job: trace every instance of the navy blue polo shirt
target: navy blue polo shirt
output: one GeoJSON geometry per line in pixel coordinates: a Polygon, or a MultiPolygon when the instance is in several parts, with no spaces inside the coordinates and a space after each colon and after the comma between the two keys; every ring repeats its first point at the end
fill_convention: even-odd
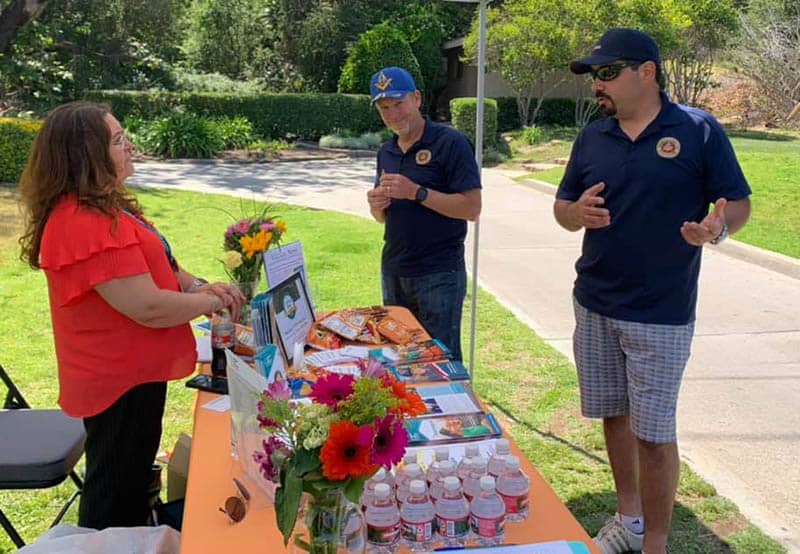
{"type": "Polygon", "coordinates": [[[586,229],[583,239],[582,254],[576,264],[577,277],[574,292],[577,301],[586,308],[611,318],[648,323],[680,325],[694,321],[702,247],[690,246],[679,233],[683,221],[700,221],[708,214],[709,204],[721,197],[736,201],[748,197],[751,192],[728,139],[719,123],[707,112],[672,103],[662,92],[662,107],[656,119],[633,142],[622,132],[616,118],[611,117],[592,123],[581,132],[574,143],[570,161],[557,193],[557,199],[576,201],[588,187],[603,181],[606,187],[601,193],[610,212],[611,225],[602,229],[586,229]]]}
{"type": "MultiPolygon", "coordinates": [[[[385,274],[402,277],[410,277],[445,271],[464,270],[464,242],[467,230],[466,220],[447,217],[412,200],[393,199],[386,211],[382,270],[385,274]]],[[[457,193],[480,188],[480,174],[475,160],[472,146],[466,137],[455,129],[433,122],[426,118],[423,136],[404,154],[398,145],[397,135],[382,145],[378,153],[375,186],[377,186],[382,172],[402,174],[419,185],[444,193],[457,193]]]]}

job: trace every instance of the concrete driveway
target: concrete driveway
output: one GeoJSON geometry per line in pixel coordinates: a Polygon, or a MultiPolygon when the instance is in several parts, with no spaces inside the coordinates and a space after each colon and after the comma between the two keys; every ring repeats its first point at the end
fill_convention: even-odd
{"type": "MultiPolygon", "coordinates": [[[[724,496],[731,498],[754,523],[794,552],[800,552],[800,352],[800,264],[794,260],[734,244],[735,257],[709,246],[704,255],[697,326],[692,356],[684,378],[679,407],[679,440],[683,457],[724,496]]],[[[571,357],[572,310],[570,294],[582,234],[563,231],[552,219],[552,195],[511,181],[502,171],[484,169],[484,205],[480,227],[479,282],[547,341],[571,357]]],[[[365,196],[374,176],[374,160],[368,159],[229,165],[198,163],[139,163],[131,184],[218,193],[292,203],[369,217],[365,196]]]]}

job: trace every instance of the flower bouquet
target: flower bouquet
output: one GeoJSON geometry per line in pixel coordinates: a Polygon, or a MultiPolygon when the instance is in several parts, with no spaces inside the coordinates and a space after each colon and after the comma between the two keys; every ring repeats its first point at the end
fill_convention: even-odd
{"type": "MultiPolygon", "coordinates": [[[[280,241],[287,229],[287,225],[284,221],[273,216],[268,216],[265,208],[261,213],[251,217],[246,217],[227,227],[225,234],[223,246],[225,251],[222,261],[225,270],[231,281],[237,284],[247,301],[247,307],[254,296],[260,279],[263,254],[272,245],[279,245],[280,241]]],[[[243,322],[248,323],[245,317],[249,315],[249,310],[245,309],[243,314],[243,322]]]]}
{"type": "Polygon", "coordinates": [[[311,388],[311,404],[290,401],[290,391],[285,381],[278,381],[265,390],[258,405],[258,424],[271,435],[263,443],[263,449],[254,453],[254,459],[259,464],[263,477],[279,484],[275,497],[277,524],[287,545],[294,530],[303,492],[308,493],[309,502],[304,513],[308,533],[306,540],[296,534],[294,543],[309,552],[329,554],[342,550],[352,552],[364,549],[364,525],[359,503],[365,483],[381,466],[389,468],[403,458],[408,440],[402,417],[420,415],[426,411],[421,397],[390,376],[377,362],[364,367],[362,376],[328,374],[321,376],[311,388]]]}

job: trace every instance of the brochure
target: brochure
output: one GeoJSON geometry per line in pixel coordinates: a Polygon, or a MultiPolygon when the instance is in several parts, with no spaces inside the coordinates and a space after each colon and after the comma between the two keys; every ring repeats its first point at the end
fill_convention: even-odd
{"type": "Polygon", "coordinates": [[[441,361],[435,362],[414,363],[406,365],[390,366],[388,369],[399,381],[410,383],[420,383],[450,381],[468,381],[470,377],[467,369],[461,362],[455,361],[441,361]]]}
{"type": "Polygon", "coordinates": [[[425,341],[403,345],[395,345],[369,350],[369,358],[377,360],[387,366],[395,366],[416,363],[439,361],[448,361],[451,357],[451,353],[447,347],[437,339],[433,339],[425,341]]]}
{"type": "Polygon", "coordinates": [[[430,445],[486,439],[501,436],[502,432],[500,427],[493,415],[485,412],[455,415],[443,415],[426,418],[410,419],[405,421],[405,426],[408,433],[410,446],[430,445]]]}
{"type": "Polygon", "coordinates": [[[451,383],[451,384],[417,387],[413,389],[425,403],[428,411],[426,416],[448,415],[474,413],[482,412],[480,403],[469,385],[461,383],[451,383]]]}

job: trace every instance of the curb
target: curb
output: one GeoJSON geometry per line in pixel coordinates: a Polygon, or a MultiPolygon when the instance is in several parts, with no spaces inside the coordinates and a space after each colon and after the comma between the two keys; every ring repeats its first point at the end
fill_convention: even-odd
{"type": "MultiPolygon", "coordinates": [[[[728,239],[714,248],[714,250],[729,256],[782,274],[800,281],[800,260],[778,253],[773,252],[732,239],[728,239]]],[[[532,179],[521,181],[514,181],[519,184],[531,188],[548,195],[555,196],[556,187],[546,182],[532,179]]]]}

